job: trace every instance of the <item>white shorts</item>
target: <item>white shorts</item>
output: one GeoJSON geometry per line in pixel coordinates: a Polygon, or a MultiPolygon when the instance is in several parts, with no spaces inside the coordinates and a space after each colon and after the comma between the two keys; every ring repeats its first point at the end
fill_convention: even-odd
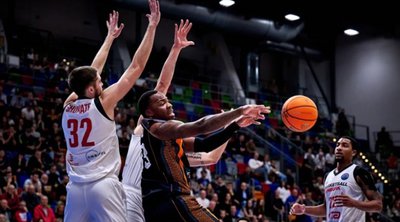
{"type": "Polygon", "coordinates": [[[92,222],[127,222],[126,213],[126,198],[122,183],[118,181],[118,178],[106,178],[94,182],[86,183],[75,183],[70,181],[67,186],[67,196],[64,221],[67,222],[92,222]]]}
{"type": "Polygon", "coordinates": [[[128,185],[123,184],[123,188],[125,189],[127,206],[127,220],[131,222],[144,222],[145,220],[144,216],[144,212],[142,204],[142,195],[141,190],[136,189],[128,185]]]}

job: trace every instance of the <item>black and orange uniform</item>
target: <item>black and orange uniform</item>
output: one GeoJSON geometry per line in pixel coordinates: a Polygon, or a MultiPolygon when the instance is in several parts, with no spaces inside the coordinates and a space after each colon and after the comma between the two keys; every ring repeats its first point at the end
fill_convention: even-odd
{"type": "Polygon", "coordinates": [[[143,151],[143,161],[142,182],[141,182],[143,198],[143,205],[146,222],[172,221],[176,222],[181,221],[220,221],[210,211],[202,207],[190,193],[191,189],[190,187],[186,169],[190,166],[182,147],[183,139],[169,140],[161,140],[153,136],[149,130],[152,124],[156,122],[166,122],[163,120],[145,119],[141,122],[144,129],[142,140],[145,149],[143,151]]]}

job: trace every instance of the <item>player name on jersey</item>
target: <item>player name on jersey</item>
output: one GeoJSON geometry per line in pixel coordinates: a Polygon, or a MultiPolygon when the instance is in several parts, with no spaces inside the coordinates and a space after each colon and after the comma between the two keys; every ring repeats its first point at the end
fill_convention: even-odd
{"type": "Polygon", "coordinates": [[[79,106],[71,105],[67,106],[67,109],[66,107],[65,112],[74,113],[79,113],[81,114],[87,112],[89,109],[91,104],[89,103],[84,103],[86,104],[77,105],[79,106]]]}

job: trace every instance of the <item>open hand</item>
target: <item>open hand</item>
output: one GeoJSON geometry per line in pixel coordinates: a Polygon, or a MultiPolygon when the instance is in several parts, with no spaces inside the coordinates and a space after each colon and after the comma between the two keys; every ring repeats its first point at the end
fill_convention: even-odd
{"type": "Polygon", "coordinates": [[[241,127],[243,128],[249,126],[253,124],[258,125],[262,124],[256,120],[258,119],[254,119],[253,117],[243,116],[242,116],[237,119],[236,118],[236,123],[241,127]]]}
{"type": "Polygon", "coordinates": [[[265,114],[269,114],[271,111],[269,106],[259,105],[244,105],[246,106],[242,106],[243,110],[242,115],[244,116],[251,117],[255,120],[260,119],[265,119],[264,113],[265,114]]]}
{"type": "Polygon", "coordinates": [[[108,33],[107,35],[115,39],[116,38],[121,34],[123,27],[124,29],[124,25],[122,22],[118,28],[118,25],[119,15],[118,11],[113,10],[113,12],[109,14],[109,19],[106,23],[108,29],[108,33]]]}
{"type": "Polygon", "coordinates": [[[150,14],[146,14],[146,16],[149,20],[149,26],[157,26],[160,20],[161,15],[160,10],[159,1],[157,0],[149,0],[150,14]]]}
{"type": "Polygon", "coordinates": [[[177,24],[175,24],[175,30],[174,47],[183,48],[187,47],[188,46],[196,44],[192,41],[188,41],[187,39],[187,36],[192,26],[192,24],[187,18],[185,22],[181,19],[179,26],[179,28],[177,24]]]}

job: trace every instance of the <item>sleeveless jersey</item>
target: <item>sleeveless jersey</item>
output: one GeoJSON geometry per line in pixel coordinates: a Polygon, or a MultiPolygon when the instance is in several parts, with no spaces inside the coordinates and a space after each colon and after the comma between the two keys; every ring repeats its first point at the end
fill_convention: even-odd
{"type": "Polygon", "coordinates": [[[132,134],[127,155],[126,158],[125,163],[122,174],[122,183],[126,185],[128,185],[139,190],[141,190],[141,181],[143,166],[143,159],[144,155],[142,155],[142,152],[144,152],[144,147],[142,143],[141,142],[141,136],[135,135],[132,134]]]}
{"type": "Polygon", "coordinates": [[[143,161],[142,182],[142,192],[144,196],[155,191],[166,191],[171,194],[176,195],[190,195],[190,187],[186,171],[189,165],[187,158],[182,147],[183,139],[169,140],[161,140],[153,136],[149,130],[151,125],[156,122],[166,122],[162,120],[143,119],[142,124],[144,129],[143,136],[143,141],[145,149],[143,161]]]}
{"type": "Polygon", "coordinates": [[[107,176],[114,177],[118,177],[121,163],[118,138],[116,134],[116,129],[115,122],[109,119],[105,113],[99,99],[100,98],[90,99],[79,99],[67,105],[64,109],[62,120],[62,126],[67,145],[66,162],[67,171],[71,181],[76,182],[92,182],[107,176]]]}
{"type": "Polygon", "coordinates": [[[332,170],[327,176],[324,183],[326,206],[327,218],[327,222],[356,222],[365,221],[365,211],[363,211],[353,207],[341,207],[335,206],[334,199],[336,195],[347,195],[352,198],[356,200],[362,201],[366,199],[366,198],[361,188],[357,183],[355,176],[355,172],[359,166],[352,164],[345,169],[338,173],[335,173],[335,170],[332,170]]]}

